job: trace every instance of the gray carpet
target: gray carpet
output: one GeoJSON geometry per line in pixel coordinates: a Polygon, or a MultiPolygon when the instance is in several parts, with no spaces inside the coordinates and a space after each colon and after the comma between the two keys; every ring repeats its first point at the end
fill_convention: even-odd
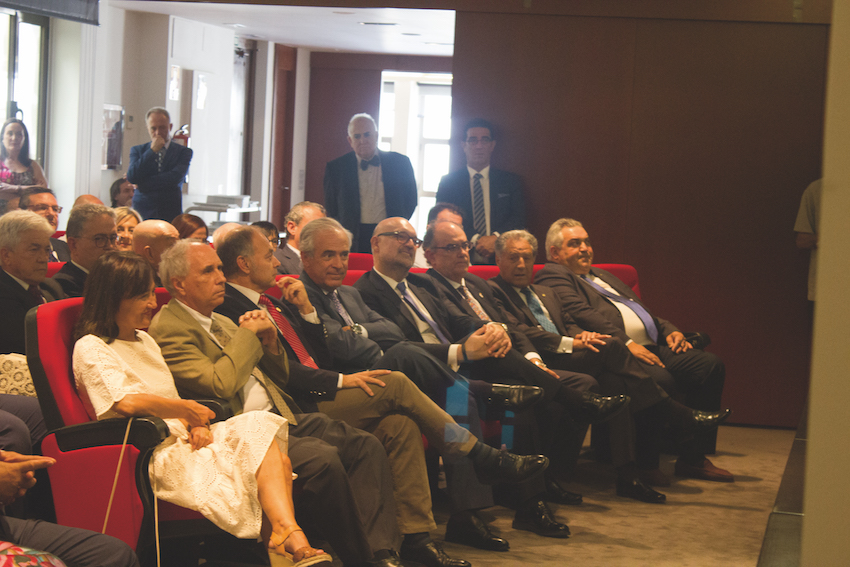
{"type": "MultiPolygon", "coordinates": [[[[584,504],[578,507],[556,506],[558,518],[570,526],[572,537],[567,540],[554,540],[511,529],[512,510],[496,506],[483,513],[512,545],[508,553],[488,552],[445,542],[444,547],[451,556],[466,559],[476,567],[526,565],[572,565],[585,567],[640,566],[697,567],[719,565],[743,567],[756,565],[769,513],[773,506],[780,480],[794,435],[793,431],[728,426],[720,428],[717,455],[710,457],[715,464],[734,473],[737,481],[730,484],[673,478],[673,459],[668,457],[662,461],[661,469],[673,479],[672,487],[661,489],[668,497],[666,505],[651,505],[617,497],[613,490],[614,474],[611,467],[580,459],[574,481],[566,487],[584,495],[584,504]]],[[[437,511],[438,531],[436,539],[442,539],[447,514],[437,511]]]]}

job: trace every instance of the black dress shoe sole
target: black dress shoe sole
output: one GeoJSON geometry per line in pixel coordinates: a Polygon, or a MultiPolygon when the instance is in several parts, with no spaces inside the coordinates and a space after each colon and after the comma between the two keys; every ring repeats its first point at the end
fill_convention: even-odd
{"type": "Polygon", "coordinates": [[[570,537],[570,533],[568,528],[565,530],[556,529],[552,530],[543,529],[534,522],[529,520],[522,520],[514,519],[512,525],[513,529],[528,531],[543,537],[562,539],[566,539],[570,537]]]}

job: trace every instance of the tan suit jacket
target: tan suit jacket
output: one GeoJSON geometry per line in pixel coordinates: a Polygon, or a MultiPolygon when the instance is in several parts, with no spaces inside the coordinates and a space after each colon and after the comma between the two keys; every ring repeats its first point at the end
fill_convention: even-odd
{"type": "Polygon", "coordinates": [[[231,320],[216,313],[211,317],[230,334],[231,339],[225,348],[219,347],[186,308],[175,299],[171,299],[154,318],[148,331],[159,345],[181,396],[189,398],[213,397],[228,400],[235,414],[241,413],[244,403],[242,390],[256,365],[269,378],[270,386],[276,388],[293,413],[302,413],[289,395],[284,392],[288,379],[288,363],[285,350],[280,348],[281,355],[274,355],[264,350],[262,344],[253,332],[236,326],[231,320]]]}

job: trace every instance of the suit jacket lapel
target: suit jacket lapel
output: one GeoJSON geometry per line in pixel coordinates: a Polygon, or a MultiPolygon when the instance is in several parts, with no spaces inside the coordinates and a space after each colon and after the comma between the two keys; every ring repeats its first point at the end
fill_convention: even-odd
{"type": "Polygon", "coordinates": [[[493,279],[502,289],[506,296],[514,306],[522,315],[526,319],[525,323],[536,327],[539,323],[525,302],[509,283],[502,279],[501,276],[497,276],[493,279]]]}
{"type": "Polygon", "coordinates": [[[406,323],[410,326],[415,333],[413,336],[418,336],[421,341],[421,335],[418,329],[418,324],[415,317],[407,306],[402,306],[402,300],[384,279],[373,270],[368,274],[376,288],[382,295],[390,308],[388,312],[396,311],[400,313],[406,323]]]}

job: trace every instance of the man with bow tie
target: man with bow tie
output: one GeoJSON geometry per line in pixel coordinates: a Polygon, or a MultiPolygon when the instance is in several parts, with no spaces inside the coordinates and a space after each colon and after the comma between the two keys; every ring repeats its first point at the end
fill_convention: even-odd
{"type": "Polygon", "coordinates": [[[402,217],[409,219],[416,208],[418,195],[415,177],[409,158],[396,152],[385,152],[377,149],[378,135],[376,123],[370,115],[361,113],[353,116],[348,125],[348,141],[353,151],[327,163],[324,178],[324,203],[329,217],[337,219],[353,235],[351,252],[371,253],[370,239],[377,223],[389,217],[402,217]]]}

